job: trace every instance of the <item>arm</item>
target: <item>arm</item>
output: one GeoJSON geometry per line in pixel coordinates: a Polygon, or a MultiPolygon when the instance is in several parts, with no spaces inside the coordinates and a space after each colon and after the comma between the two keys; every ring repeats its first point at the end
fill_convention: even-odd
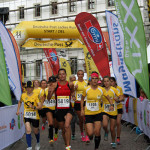
{"type": "Polygon", "coordinates": [[[57,88],[57,83],[54,87],[49,86],[48,89],[48,94],[47,99],[50,100],[52,96],[55,91],[56,86],[57,88]]]}
{"type": "Polygon", "coordinates": [[[81,108],[81,116],[84,116],[84,105],[83,107],[84,103],[84,98],[85,98],[82,94],[81,100],[81,104],[80,102],[81,108]]]}
{"type": "Polygon", "coordinates": [[[109,95],[108,95],[106,96],[105,96],[109,102],[110,104],[110,110],[114,110],[114,107],[113,102],[109,95]]]}
{"type": "Polygon", "coordinates": [[[21,100],[18,102],[18,105],[16,115],[19,115],[19,111],[22,103],[21,100]]]}

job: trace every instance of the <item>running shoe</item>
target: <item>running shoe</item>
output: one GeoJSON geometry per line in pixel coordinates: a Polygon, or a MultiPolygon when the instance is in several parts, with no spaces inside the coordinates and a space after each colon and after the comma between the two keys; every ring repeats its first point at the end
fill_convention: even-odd
{"type": "Polygon", "coordinates": [[[35,150],[40,150],[40,143],[37,143],[35,147],[35,150]]]}
{"type": "Polygon", "coordinates": [[[104,136],[104,140],[107,141],[108,141],[108,133],[105,132],[104,136]]]}
{"type": "Polygon", "coordinates": [[[111,143],[111,146],[114,150],[116,147],[116,143],[111,143]]]}
{"type": "Polygon", "coordinates": [[[29,147],[25,150],[32,150],[32,147],[29,147]]]}
{"type": "Polygon", "coordinates": [[[120,144],[120,138],[117,138],[116,142],[119,146],[120,144]]]}
{"type": "Polygon", "coordinates": [[[54,142],[54,140],[49,140],[50,145],[53,146],[54,142]]]}
{"type": "Polygon", "coordinates": [[[71,138],[73,140],[75,140],[75,135],[72,135],[71,138]]]}
{"type": "Polygon", "coordinates": [[[85,137],[85,141],[88,145],[90,142],[90,140],[88,136],[85,137]]]}
{"type": "Polygon", "coordinates": [[[57,141],[58,137],[58,134],[54,134],[54,138],[53,136],[54,141],[57,141]]]}
{"type": "Polygon", "coordinates": [[[45,124],[42,124],[42,130],[45,130],[45,124]]]}
{"type": "Polygon", "coordinates": [[[86,141],[86,139],[84,135],[81,135],[81,141],[84,142],[86,141]]]}
{"type": "Polygon", "coordinates": [[[66,150],[71,150],[71,146],[70,145],[66,147],[66,150]]]}

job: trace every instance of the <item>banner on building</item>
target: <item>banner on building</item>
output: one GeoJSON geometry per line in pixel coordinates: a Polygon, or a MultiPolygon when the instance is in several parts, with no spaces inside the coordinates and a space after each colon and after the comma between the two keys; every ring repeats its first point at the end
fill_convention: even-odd
{"type": "Polygon", "coordinates": [[[44,64],[46,73],[47,82],[48,81],[50,76],[52,76],[52,70],[50,65],[49,62],[45,61],[44,60],[44,64]]]}
{"type": "Polygon", "coordinates": [[[49,63],[52,69],[54,75],[57,75],[58,73],[59,67],[60,69],[59,64],[59,60],[57,54],[56,49],[52,48],[54,49],[43,48],[45,49],[43,49],[49,63]]]}
{"type": "Polygon", "coordinates": [[[1,40],[1,37],[0,39],[0,80],[1,78],[0,83],[0,88],[1,86],[0,95],[0,102],[4,103],[6,105],[12,105],[10,90],[8,79],[6,64],[5,59],[3,48],[1,40]]]}
{"type": "Polygon", "coordinates": [[[23,118],[23,114],[24,110],[22,105],[20,109],[20,113],[17,117],[16,113],[17,109],[17,105],[11,105],[13,106],[9,106],[1,107],[0,110],[0,142],[1,140],[0,145],[0,149],[3,149],[19,140],[20,139],[21,139],[25,132],[25,128],[23,118]]]}
{"type": "Polygon", "coordinates": [[[71,70],[70,65],[67,60],[63,58],[59,58],[60,62],[60,65],[62,69],[63,67],[66,71],[67,75],[67,81],[69,81],[69,77],[71,76],[71,70]]]}
{"type": "Polygon", "coordinates": [[[16,98],[16,100],[20,100],[21,95],[22,91],[21,86],[21,82],[19,72],[18,61],[16,55],[15,49],[14,48],[9,34],[7,30],[3,24],[4,23],[0,22],[0,35],[3,47],[4,53],[6,64],[7,71],[9,83],[11,91],[13,92],[16,98]]]}
{"type": "Polygon", "coordinates": [[[117,82],[118,85],[122,87],[124,95],[125,94],[130,95],[134,97],[136,97],[136,88],[135,79],[133,75],[129,72],[124,62],[124,36],[121,27],[119,23],[119,21],[116,15],[109,11],[106,11],[106,17],[108,28],[111,45],[111,49],[112,63],[113,69],[117,82]]]}
{"type": "Polygon", "coordinates": [[[98,22],[96,18],[90,14],[85,12],[82,12],[76,16],[75,23],[87,48],[95,63],[102,77],[109,75],[110,77],[109,63],[108,58],[107,51],[105,43],[101,29],[98,22]]]}
{"type": "Polygon", "coordinates": [[[99,72],[90,54],[86,46],[83,47],[83,48],[85,59],[86,66],[87,76],[89,78],[93,70],[94,71],[95,71],[99,73],[99,72]]]}
{"type": "Polygon", "coordinates": [[[82,46],[81,42],[80,42],[77,40],[66,41],[54,40],[47,41],[35,40],[29,39],[31,40],[29,40],[21,47],[25,47],[38,48],[82,48],[82,46]]]}
{"type": "Polygon", "coordinates": [[[133,75],[136,79],[139,84],[146,94],[148,98],[150,98],[149,87],[149,82],[148,69],[147,58],[146,43],[144,30],[143,23],[140,10],[138,5],[137,0],[125,0],[119,1],[121,0],[116,0],[115,6],[116,4],[116,9],[119,21],[124,34],[124,41],[125,39],[124,46],[124,60],[126,65],[128,69],[133,75]]]}

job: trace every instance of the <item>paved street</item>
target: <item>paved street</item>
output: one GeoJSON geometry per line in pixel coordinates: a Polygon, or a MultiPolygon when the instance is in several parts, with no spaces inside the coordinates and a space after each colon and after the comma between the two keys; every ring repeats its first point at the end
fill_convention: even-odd
{"type": "MultiPolygon", "coordinates": [[[[121,144],[122,145],[118,145],[116,149],[125,150],[146,150],[146,149],[148,146],[144,138],[144,136],[141,136],[135,143],[134,139],[135,139],[137,135],[136,135],[135,131],[130,134],[131,127],[127,126],[128,127],[122,126],[121,144]]],[[[41,129],[41,150],[65,150],[65,146],[63,142],[62,135],[61,137],[61,132],[59,132],[59,137],[57,142],[55,142],[53,146],[50,146],[49,142],[48,144],[48,132],[47,134],[48,129],[46,127],[45,131],[42,131],[41,129]]],[[[80,141],[80,135],[79,128],[80,127],[76,126],[76,140],[72,141],[71,140],[72,150],[94,150],[94,145],[93,141],[88,145],[85,143],[80,141]]],[[[102,136],[102,138],[101,143],[99,149],[102,150],[110,150],[112,149],[110,145],[111,141],[110,133],[109,135],[109,139],[108,141],[104,141],[103,137],[104,133],[103,129],[101,130],[102,136]]],[[[26,146],[22,141],[18,141],[16,144],[11,147],[6,148],[3,150],[26,150],[26,146]]],[[[33,148],[34,150],[35,142],[35,137],[32,133],[32,138],[33,138],[32,142],[33,148]]],[[[25,136],[21,139],[24,141],[25,141],[25,136]]]]}

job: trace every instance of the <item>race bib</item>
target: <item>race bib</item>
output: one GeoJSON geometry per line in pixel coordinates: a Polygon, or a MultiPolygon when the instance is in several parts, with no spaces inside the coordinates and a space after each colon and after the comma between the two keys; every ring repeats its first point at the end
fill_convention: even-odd
{"type": "Polygon", "coordinates": [[[82,93],[77,93],[77,100],[80,101],[81,101],[82,93]]]}
{"type": "Polygon", "coordinates": [[[49,107],[55,107],[56,105],[56,100],[55,99],[51,99],[49,100],[45,100],[43,104],[44,106],[49,107]]]}
{"type": "Polygon", "coordinates": [[[36,112],[34,111],[25,111],[24,117],[27,118],[36,119],[36,112]]]}
{"type": "Polygon", "coordinates": [[[110,110],[110,106],[112,105],[108,104],[104,104],[104,109],[106,112],[110,112],[115,111],[115,107],[113,103],[113,107],[114,106],[113,110],[110,110]]]}
{"type": "Polygon", "coordinates": [[[99,111],[99,103],[97,102],[88,102],[87,100],[86,105],[87,109],[91,111],[99,111]]]}
{"type": "Polygon", "coordinates": [[[69,96],[58,96],[57,99],[57,108],[69,108],[70,106],[70,101],[69,96]]]}

